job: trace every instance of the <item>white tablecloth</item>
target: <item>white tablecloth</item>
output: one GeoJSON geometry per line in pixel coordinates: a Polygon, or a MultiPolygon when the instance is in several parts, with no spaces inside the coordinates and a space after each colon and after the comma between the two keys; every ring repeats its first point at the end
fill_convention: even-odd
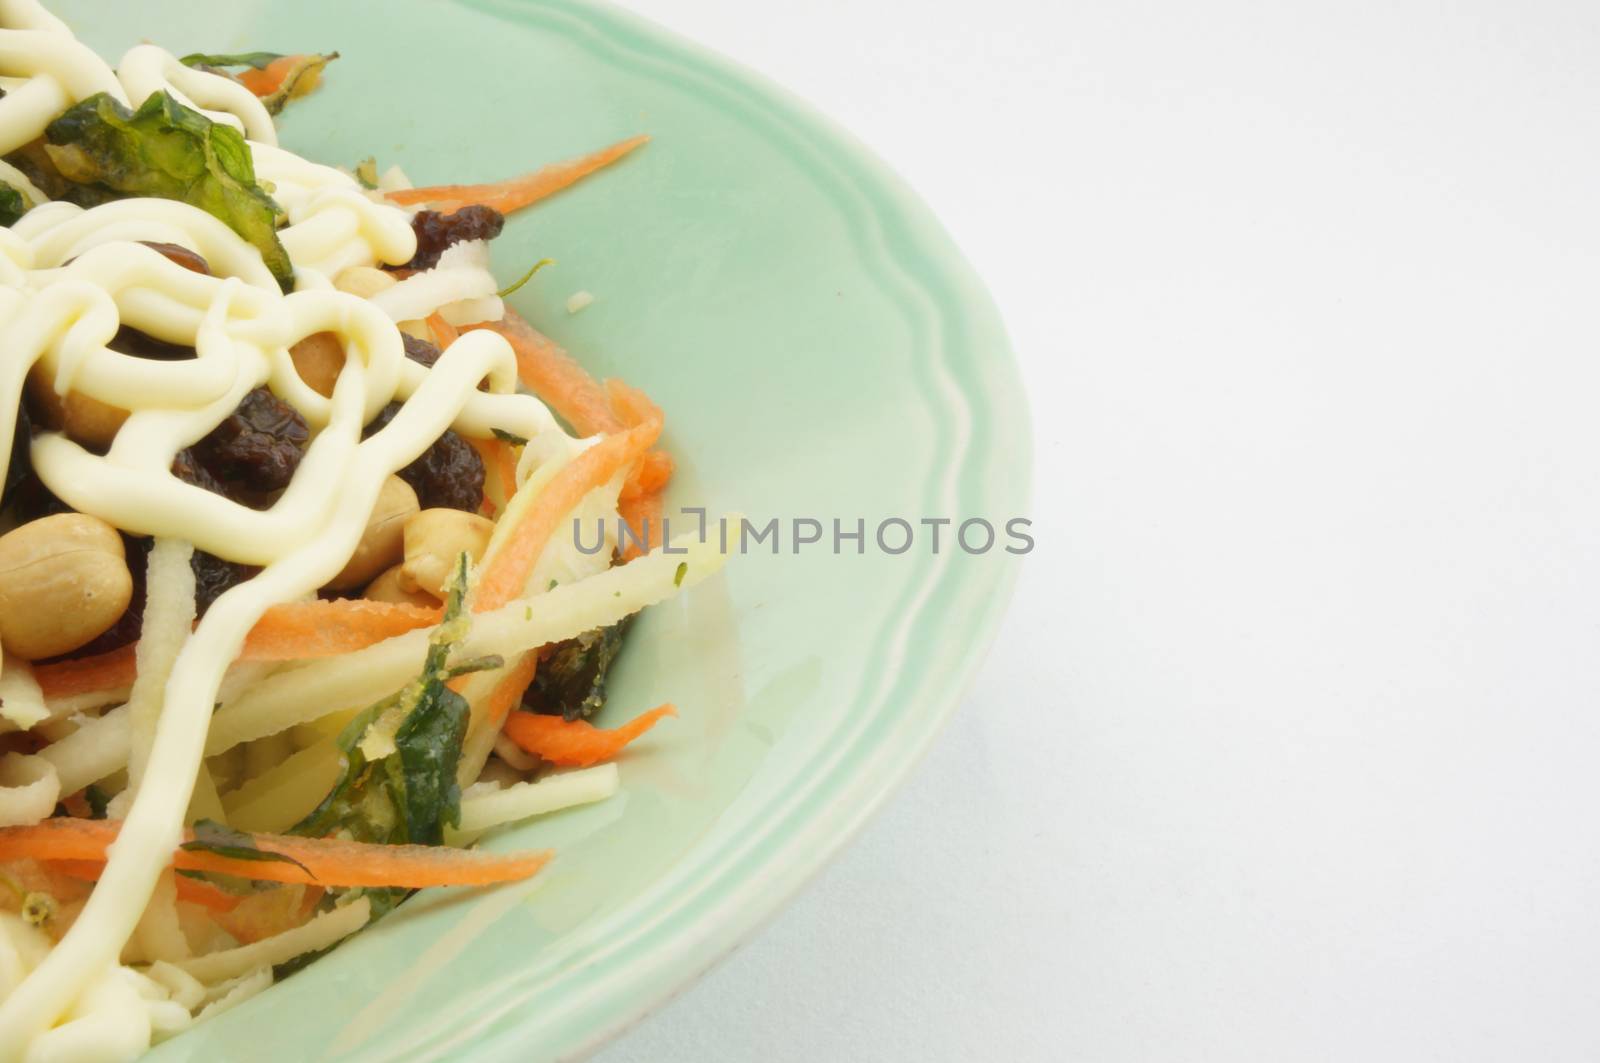
{"type": "Polygon", "coordinates": [[[1595,291],[1600,278],[1600,7],[1570,2],[1127,3],[633,0],[634,9],[772,76],[870,142],[929,200],[989,283],[1007,319],[1035,405],[1037,546],[997,648],[937,749],[862,837],[770,928],[661,1012],[600,1053],[603,1063],[1039,1060],[1591,1060],[1600,1057],[1600,829],[1600,690],[1600,365],[1595,291]]]}

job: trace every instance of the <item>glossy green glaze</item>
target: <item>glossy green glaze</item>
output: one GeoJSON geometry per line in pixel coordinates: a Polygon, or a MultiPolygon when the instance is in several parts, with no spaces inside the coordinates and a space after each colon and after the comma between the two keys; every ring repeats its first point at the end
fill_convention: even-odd
{"type": "MultiPolygon", "coordinates": [[[[646,131],[655,141],[627,161],[517,218],[494,246],[500,275],[511,278],[540,256],[557,259],[512,301],[601,375],[621,375],[656,397],[667,413],[666,442],[680,463],[668,505],[822,522],[932,517],[1024,516],[1030,463],[1026,408],[1001,325],[983,289],[931,215],[898,180],[851,139],[765,82],[613,9],[565,0],[366,0],[113,5],[73,0],[53,6],[108,57],[147,37],[176,51],[340,50],[323,88],[285,116],[284,144],[322,162],[400,162],[418,183],[496,178],[646,131]],[[563,305],[579,289],[597,300],[575,317],[563,305]]],[[[649,613],[636,628],[612,690],[614,717],[670,699],[683,711],[627,754],[621,797],[502,833],[492,847],[556,846],[559,858],[534,882],[508,889],[427,894],[264,996],[156,1050],[156,1060],[530,1060],[578,1055],[661,1002],[745,938],[834,853],[921,755],[984,655],[1016,576],[1016,557],[951,550],[947,532],[941,553],[834,555],[828,546],[734,558],[724,575],[649,613]]]]}

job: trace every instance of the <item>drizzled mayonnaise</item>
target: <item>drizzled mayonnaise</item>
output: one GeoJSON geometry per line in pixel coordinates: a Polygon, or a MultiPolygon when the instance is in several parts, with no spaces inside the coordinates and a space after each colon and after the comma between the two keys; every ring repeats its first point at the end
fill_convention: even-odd
{"type": "Polygon", "coordinates": [[[449,427],[481,437],[498,427],[538,441],[541,454],[575,447],[538,400],[515,394],[515,361],[504,339],[472,331],[449,347],[430,371],[404,358],[401,336],[384,308],[333,289],[330,278],[349,266],[407,262],[416,249],[407,213],[367,196],[349,176],[277,148],[270,119],[254,97],[230,80],[185,67],[158,47],[136,46],[115,73],[33,0],[0,0],[0,155],[29,142],[71,103],[102,91],[133,107],[162,90],[247,134],[258,170],[290,218],[280,235],[297,271],[297,292],[284,296],[254,248],[212,216],[181,203],[150,199],[124,200],[85,211],[61,202],[38,206],[0,237],[0,467],[5,463],[27,373],[39,363],[62,394],[72,389],[132,411],[106,454],[97,456],[57,432],[36,437],[30,455],[42,482],[74,508],[136,533],[184,539],[215,555],[264,569],[215,601],[174,663],[146,768],[98,886],[64,939],[41,955],[38,935],[0,916],[0,953],[16,974],[0,1002],[0,1063],[104,1063],[148,1046],[160,988],[118,960],[179,840],[219,684],[248,632],[270,605],[306,596],[335,576],[353,552],[385,478],[414,459],[449,427]],[[258,512],[175,479],[169,472],[174,456],[219,424],[251,389],[264,385],[299,410],[315,434],[291,483],[271,509],[258,512]],[[344,342],[347,360],[330,398],[317,394],[296,374],[288,347],[321,330],[344,342]],[[129,357],[106,346],[122,323],[197,351],[193,361],[159,362],[129,357]],[[213,276],[185,270],[138,241],[177,243],[206,257],[213,276]],[[362,426],[395,398],[405,405],[386,427],[363,442],[362,426]]]}

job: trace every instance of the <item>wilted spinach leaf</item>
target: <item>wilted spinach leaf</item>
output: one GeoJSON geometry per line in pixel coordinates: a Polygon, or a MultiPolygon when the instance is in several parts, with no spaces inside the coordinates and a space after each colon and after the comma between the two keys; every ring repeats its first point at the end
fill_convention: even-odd
{"type": "Polygon", "coordinates": [[[276,60],[283,57],[281,53],[259,52],[224,54],[193,53],[182,57],[179,62],[187,66],[199,68],[220,68],[232,66],[246,66],[256,69],[263,69],[276,60]]]}
{"type": "Polygon", "coordinates": [[[105,92],[84,99],[52,122],[45,131],[45,151],[58,174],[72,186],[66,198],[85,206],[138,195],[183,201],[212,214],[257,248],[268,268],[286,291],[293,287],[293,266],[275,232],[283,210],[256,182],[250,150],[242,134],[229,126],[217,124],[164,92],[153,95],[133,113],[105,92]]]}
{"type": "Polygon", "coordinates": [[[524,706],[535,712],[550,715],[561,715],[568,720],[591,717],[603,706],[606,696],[606,681],[610,667],[620,650],[628,618],[612,626],[588,632],[554,646],[548,656],[541,660],[533,681],[523,699],[524,706]]]}
{"type": "Polygon", "coordinates": [[[0,181],[0,225],[9,228],[19,220],[28,209],[28,205],[22,193],[7,183],[0,181]]]}
{"type": "Polygon", "coordinates": [[[316,877],[303,863],[285,854],[260,849],[252,836],[212,820],[202,818],[193,827],[195,838],[180,845],[182,850],[209,852],[224,858],[242,861],[285,862],[303,869],[314,881],[316,877]]]}
{"type": "Polygon", "coordinates": [[[442,844],[444,826],[458,824],[460,795],[456,774],[469,712],[467,701],[445,685],[449,679],[466,671],[497,667],[503,662],[497,657],[481,658],[450,667],[446,660],[467,629],[463,609],[467,566],[464,554],[445,607],[443,621],[432,639],[421,676],[400,691],[365,710],[347,726],[336,741],[346,758],[345,770],[327,798],[292,833],[319,837],[343,831],[359,841],[386,844],[442,844]],[[370,735],[393,729],[390,743],[366,743],[370,735]],[[370,760],[366,752],[374,745],[392,745],[392,751],[370,760]]]}

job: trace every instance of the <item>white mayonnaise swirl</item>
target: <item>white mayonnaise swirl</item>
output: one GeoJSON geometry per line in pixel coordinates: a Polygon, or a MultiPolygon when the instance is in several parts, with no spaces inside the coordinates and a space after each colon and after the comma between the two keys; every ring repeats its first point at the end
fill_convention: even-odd
{"type": "MultiPolygon", "coordinates": [[[[30,454],[42,482],[72,507],[135,533],[180,538],[223,558],[262,567],[261,574],[220,596],[198,625],[173,667],[145,771],[97,888],[63,940],[43,952],[40,935],[11,917],[0,916],[0,1063],[107,1063],[141,1051],[175,1006],[156,982],[120,965],[119,958],[179,840],[219,683],[250,629],[271,605],[305,596],[328,582],[350,558],[386,477],[413,460],[449,427],[480,437],[497,427],[537,441],[541,454],[576,447],[537,399],[515,393],[515,361],[506,341],[488,332],[470,332],[447,348],[431,371],[405,358],[400,333],[384,307],[334,289],[330,280],[346,267],[407,262],[416,249],[407,213],[366,195],[348,175],[277,148],[271,121],[257,100],[234,81],[187,68],[151,44],[132,48],[115,72],[32,0],[0,0],[0,155],[28,143],[73,102],[103,91],[132,107],[161,90],[248,135],[257,170],[289,217],[279,235],[297,271],[297,291],[283,295],[255,248],[211,215],[172,200],[130,199],[86,210],[62,203],[39,205],[0,237],[0,329],[7,340],[0,366],[0,467],[5,464],[26,377],[39,364],[61,394],[74,390],[132,412],[105,454],[94,454],[59,432],[36,436],[30,454]],[[169,471],[176,453],[207,434],[257,386],[266,386],[302,413],[314,434],[291,484],[268,510],[253,510],[174,478],[169,471]],[[288,348],[316,331],[333,333],[347,354],[331,398],[315,393],[296,373],[288,348]],[[122,323],[197,351],[192,361],[161,362],[131,357],[107,346],[122,323]],[[212,275],[185,270],[140,241],[175,243],[205,257],[212,275]],[[404,405],[387,427],[362,441],[363,426],[396,398],[404,405]]],[[[24,764],[16,782],[33,784],[24,764]]]]}

